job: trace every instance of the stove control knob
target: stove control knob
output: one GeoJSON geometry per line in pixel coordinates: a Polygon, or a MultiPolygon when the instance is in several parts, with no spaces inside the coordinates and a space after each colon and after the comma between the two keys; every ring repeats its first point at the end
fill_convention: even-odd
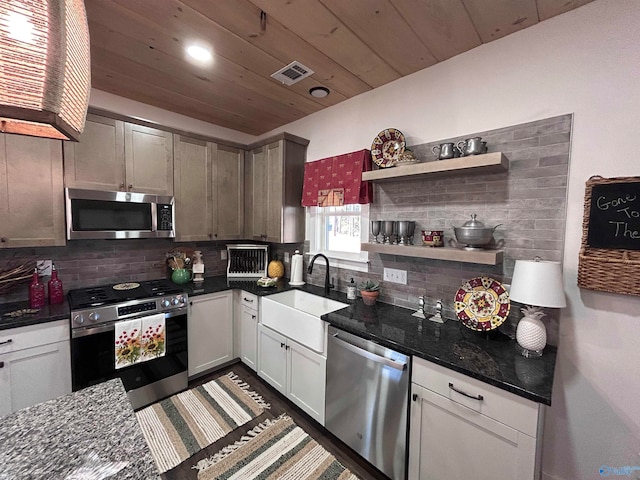
{"type": "Polygon", "coordinates": [[[180,304],[185,305],[186,305],[186,298],[182,296],[180,296],[179,299],[180,304]]]}
{"type": "Polygon", "coordinates": [[[171,300],[172,305],[176,306],[180,303],[178,298],[176,297],[171,300]]]}
{"type": "Polygon", "coordinates": [[[95,312],[91,312],[89,315],[89,319],[91,322],[95,322],[99,321],[100,317],[100,315],[99,314],[95,312]]]}
{"type": "Polygon", "coordinates": [[[164,299],[161,301],[161,305],[164,309],[165,308],[169,307],[171,303],[170,302],[168,299],[164,299]]]}
{"type": "Polygon", "coordinates": [[[74,324],[81,325],[83,324],[85,320],[83,315],[82,314],[78,314],[76,315],[75,315],[73,320],[74,324]]]}

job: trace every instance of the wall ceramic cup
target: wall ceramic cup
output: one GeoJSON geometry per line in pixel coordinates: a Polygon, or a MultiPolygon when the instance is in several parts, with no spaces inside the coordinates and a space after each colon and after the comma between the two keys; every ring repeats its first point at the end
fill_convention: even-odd
{"type": "Polygon", "coordinates": [[[456,146],[452,143],[444,143],[432,147],[432,153],[437,156],[439,160],[455,158],[459,155],[459,151],[456,146]]]}
{"type": "Polygon", "coordinates": [[[473,137],[459,142],[456,145],[459,150],[464,156],[480,154],[487,152],[486,142],[481,141],[481,137],[473,137]]]}

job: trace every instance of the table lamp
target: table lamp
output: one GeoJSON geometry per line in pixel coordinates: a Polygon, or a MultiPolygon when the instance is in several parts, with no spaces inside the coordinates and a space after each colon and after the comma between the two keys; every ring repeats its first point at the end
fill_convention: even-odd
{"type": "Polygon", "coordinates": [[[547,341],[546,328],[541,319],[545,314],[540,307],[557,308],[564,308],[566,304],[564,292],[561,266],[559,262],[542,261],[538,256],[533,260],[516,260],[510,291],[510,299],[526,306],[521,310],[524,315],[516,327],[516,339],[523,357],[540,357],[547,341]]]}

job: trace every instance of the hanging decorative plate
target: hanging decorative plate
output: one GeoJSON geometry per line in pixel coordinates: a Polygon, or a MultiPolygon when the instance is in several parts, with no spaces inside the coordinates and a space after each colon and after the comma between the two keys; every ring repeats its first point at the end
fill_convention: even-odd
{"type": "Polygon", "coordinates": [[[510,311],[510,305],[509,294],[501,283],[490,277],[476,277],[464,283],[458,290],[455,296],[454,304],[457,317],[466,327],[478,331],[487,331],[495,329],[505,321],[510,311]]]}
{"type": "Polygon", "coordinates": [[[141,285],[140,284],[135,282],[130,282],[126,283],[123,283],[114,285],[112,288],[115,290],[121,291],[125,290],[129,290],[137,288],[141,285]]]}
{"type": "Polygon", "coordinates": [[[395,166],[396,163],[405,150],[405,138],[401,131],[394,128],[388,128],[378,134],[373,141],[371,148],[372,159],[375,164],[382,168],[395,166]]]}

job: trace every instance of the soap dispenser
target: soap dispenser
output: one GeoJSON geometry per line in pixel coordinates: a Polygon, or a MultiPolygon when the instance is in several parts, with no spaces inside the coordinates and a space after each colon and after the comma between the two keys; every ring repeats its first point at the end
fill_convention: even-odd
{"type": "Polygon", "coordinates": [[[351,278],[350,282],[347,287],[347,299],[350,300],[356,300],[357,295],[356,292],[356,285],[353,278],[351,278]]]}

